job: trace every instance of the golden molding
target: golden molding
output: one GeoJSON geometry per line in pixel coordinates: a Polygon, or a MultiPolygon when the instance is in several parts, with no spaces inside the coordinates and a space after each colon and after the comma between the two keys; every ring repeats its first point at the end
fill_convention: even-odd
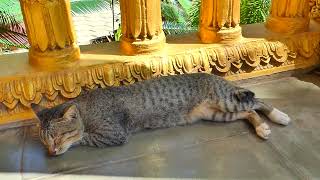
{"type": "Polygon", "coordinates": [[[310,9],[310,17],[314,19],[319,20],[320,18],[320,1],[318,0],[311,0],[309,1],[310,9]]]}
{"type": "MultiPolygon", "coordinates": [[[[52,72],[45,71],[32,73],[27,75],[16,76],[8,78],[4,77],[0,77],[0,124],[6,122],[19,119],[32,118],[33,116],[29,108],[31,103],[41,104],[48,107],[61,103],[69,99],[77,97],[83,90],[88,90],[100,87],[116,86],[124,84],[129,84],[154,77],[178,74],[202,72],[218,74],[232,80],[242,79],[269,74],[277,72],[308,67],[318,63],[318,54],[320,37],[320,33],[316,32],[308,32],[278,40],[268,39],[244,39],[234,45],[228,44],[198,45],[197,48],[191,48],[185,51],[174,54],[151,55],[145,56],[131,56],[131,61],[116,62],[68,69],[52,72]]],[[[172,44],[168,44],[167,48],[177,48],[182,45],[172,44]]]]}

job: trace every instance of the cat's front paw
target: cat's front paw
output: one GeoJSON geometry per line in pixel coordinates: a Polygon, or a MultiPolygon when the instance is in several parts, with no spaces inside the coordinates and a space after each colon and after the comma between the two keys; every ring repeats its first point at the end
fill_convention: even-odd
{"type": "Polygon", "coordinates": [[[264,123],[260,124],[257,128],[256,126],[256,132],[258,136],[264,139],[268,139],[270,134],[271,134],[271,131],[269,127],[266,123],[264,123]]]}
{"type": "Polygon", "coordinates": [[[274,108],[270,114],[268,116],[270,119],[272,121],[279,124],[283,125],[287,125],[289,124],[291,120],[289,116],[286,114],[275,108],[274,108]]]}

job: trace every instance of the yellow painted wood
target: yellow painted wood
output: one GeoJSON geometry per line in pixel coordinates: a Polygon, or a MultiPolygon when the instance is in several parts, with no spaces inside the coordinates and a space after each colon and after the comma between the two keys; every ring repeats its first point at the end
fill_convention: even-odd
{"type": "Polygon", "coordinates": [[[309,29],[310,17],[309,18],[310,10],[309,12],[310,7],[309,0],[272,0],[272,2],[269,19],[267,19],[266,26],[269,30],[279,33],[293,34],[296,33],[307,31],[308,27],[309,29]]]}
{"type": "Polygon", "coordinates": [[[239,27],[240,17],[240,0],[201,0],[201,10],[200,21],[199,36],[203,43],[214,43],[224,41],[233,41],[238,40],[241,36],[241,28],[239,27]]]}
{"type": "Polygon", "coordinates": [[[125,0],[121,0],[120,3],[121,15],[122,19],[121,23],[122,29],[121,48],[123,53],[129,55],[141,54],[150,53],[156,51],[161,51],[165,45],[165,38],[164,34],[162,30],[161,11],[160,6],[160,0],[131,0],[129,1],[125,0]]]}
{"type": "Polygon", "coordinates": [[[79,60],[80,54],[79,48],[75,41],[75,34],[73,29],[70,8],[70,4],[69,0],[20,0],[26,27],[30,44],[29,59],[30,64],[41,67],[48,68],[53,68],[59,66],[65,66],[69,63],[72,63],[79,60]]]}

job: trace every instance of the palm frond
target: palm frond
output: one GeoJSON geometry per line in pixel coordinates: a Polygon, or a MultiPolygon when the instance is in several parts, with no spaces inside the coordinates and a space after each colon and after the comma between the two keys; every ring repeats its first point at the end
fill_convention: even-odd
{"type": "MultiPolygon", "coordinates": [[[[82,14],[96,12],[105,9],[111,9],[112,5],[112,0],[71,0],[71,9],[73,14],[82,14]]],[[[119,4],[119,0],[114,0],[115,4],[119,4]]]]}
{"type": "Polygon", "coordinates": [[[175,5],[170,3],[162,2],[161,4],[161,8],[163,19],[164,21],[171,22],[180,23],[185,24],[187,22],[186,19],[186,12],[179,8],[175,5]]]}
{"type": "Polygon", "coordinates": [[[241,0],[241,12],[240,23],[243,24],[249,24],[265,22],[267,17],[268,17],[269,11],[269,9],[271,5],[271,0],[241,0]]]}
{"type": "Polygon", "coordinates": [[[178,1],[178,2],[185,12],[187,12],[191,7],[192,1],[190,0],[175,0],[178,1]]]}
{"type": "Polygon", "coordinates": [[[24,27],[22,23],[18,22],[15,17],[15,16],[3,11],[0,11],[0,43],[1,43],[7,46],[12,46],[24,48],[28,48],[28,44],[26,32],[24,27]]]}
{"type": "Polygon", "coordinates": [[[23,16],[22,16],[20,4],[18,0],[0,0],[0,11],[3,11],[8,13],[14,16],[15,16],[16,21],[21,22],[23,22],[23,16]]]}
{"type": "Polygon", "coordinates": [[[200,12],[201,0],[192,0],[191,8],[188,11],[188,13],[189,21],[192,27],[198,27],[199,23],[200,12]]]}

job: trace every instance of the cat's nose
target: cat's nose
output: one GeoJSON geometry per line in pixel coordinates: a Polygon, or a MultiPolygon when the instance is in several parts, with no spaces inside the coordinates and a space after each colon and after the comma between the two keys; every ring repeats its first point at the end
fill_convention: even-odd
{"type": "Polygon", "coordinates": [[[56,149],[49,149],[48,153],[49,151],[49,155],[56,155],[57,153],[56,149]]]}

